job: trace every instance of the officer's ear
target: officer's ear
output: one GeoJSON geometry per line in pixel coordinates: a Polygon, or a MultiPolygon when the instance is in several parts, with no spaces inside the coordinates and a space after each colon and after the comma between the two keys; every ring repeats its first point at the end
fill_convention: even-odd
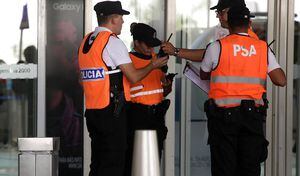
{"type": "Polygon", "coordinates": [[[134,46],[139,46],[139,41],[138,40],[134,40],[134,42],[133,40],[134,46]]]}
{"type": "Polygon", "coordinates": [[[252,20],[249,20],[249,23],[248,28],[249,28],[253,29],[251,28],[252,24],[252,20]]]}
{"type": "Polygon", "coordinates": [[[118,24],[118,21],[117,21],[120,15],[116,14],[113,14],[108,16],[108,20],[110,20],[111,24],[118,24]]]}

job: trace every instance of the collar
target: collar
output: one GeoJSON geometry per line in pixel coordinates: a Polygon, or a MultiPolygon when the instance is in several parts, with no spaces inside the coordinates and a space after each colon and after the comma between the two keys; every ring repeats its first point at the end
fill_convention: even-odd
{"type": "Polygon", "coordinates": [[[145,60],[149,60],[153,58],[151,57],[153,56],[145,55],[141,53],[136,52],[133,48],[132,51],[130,51],[131,54],[139,58],[145,60]]]}
{"type": "Polygon", "coordinates": [[[236,33],[239,35],[249,36],[249,34],[247,33],[236,33]]]}
{"type": "Polygon", "coordinates": [[[111,30],[105,27],[96,27],[93,34],[91,35],[93,36],[97,36],[99,32],[106,31],[113,32],[111,30]]]}
{"type": "Polygon", "coordinates": [[[89,40],[89,44],[90,44],[94,41],[92,39],[96,37],[97,36],[99,32],[106,31],[113,32],[111,30],[105,27],[101,27],[99,26],[97,27],[96,27],[93,33],[90,37],[89,40]]]}

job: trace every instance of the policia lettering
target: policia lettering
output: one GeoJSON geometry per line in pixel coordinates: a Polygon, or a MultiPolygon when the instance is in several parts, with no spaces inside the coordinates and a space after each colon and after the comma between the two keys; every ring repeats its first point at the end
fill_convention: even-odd
{"type": "Polygon", "coordinates": [[[83,81],[92,80],[104,79],[105,75],[105,72],[103,68],[98,68],[100,69],[87,69],[81,70],[81,74],[82,78],[83,81]]]}

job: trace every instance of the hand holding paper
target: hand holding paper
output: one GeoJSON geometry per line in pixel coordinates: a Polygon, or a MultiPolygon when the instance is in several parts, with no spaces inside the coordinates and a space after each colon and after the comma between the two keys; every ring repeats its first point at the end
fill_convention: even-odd
{"type": "Polygon", "coordinates": [[[190,63],[188,62],[187,62],[183,72],[185,76],[189,79],[201,89],[205,92],[208,93],[208,92],[210,88],[210,84],[209,80],[202,80],[200,77],[200,70],[198,69],[190,63]]]}

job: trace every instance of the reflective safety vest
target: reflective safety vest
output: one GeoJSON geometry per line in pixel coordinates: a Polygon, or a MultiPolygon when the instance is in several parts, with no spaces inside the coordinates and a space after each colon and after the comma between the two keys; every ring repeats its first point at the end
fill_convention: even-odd
{"type": "MultiPolygon", "coordinates": [[[[164,73],[159,69],[155,69],[150,72],[147,76],[140,81],[134,84],[131,84],[130,87],[131,101],[135,103],[140,103],[146,105],[152,105],[160,103],[163,99],[163,90],[162,86],[161,79],[162,78],[164,73]]],[[[136,69],[139,69],[144,67],[148,65],[151,61],[152,60],[146,60],[138,57],[130,53],[130,57],[136,69]]],[[[156,58],[156,54],[153,54],[152,57],[156,58]]]]}
{"type": "Polygon", "coordinates": [[[233,34],[224,38],[219,41],[221,50],[218,66],[211,72],[211,76],[209,98],[214,99],[217,105],[221,107],[232,107],[240,105],[241,100],[245,99],[249,100],[253,100],[258,104],[263,104],[262,95],[266,90],[267,66],[267,58],[268,48],[266,42],[252,38],[252,37],[233,34]]]}
{"type": "MultiPolygon", "coordinates": [[[[115,35],[108,31],[101,31],[96,37],[91,45],[88,44],[91,33],[85,36],[80,46],[78,59],[81,75],[84,92],[85,98],[86,109],[102,109],[108,106],[110,102],[110,82],[109,75],[121,72],[120,69],[109,71],[103,59],[102,53],[105,47],[109,40],[110,36],[115,35]],[[89,49],[85,48],[89,47],[89,49]]],[[[128,101],[130,100],[129,87],[129,83],[123,75],[123,86],[126,100],[128,101]]]]}
{"type": "Polygon", "coordinates": [[[257,39],[259,39],[259,37],[255,34],[257,33],[253,33],[255,32],[251,30],[253,29],[248,28],[248,32],[247,32],[250,37],[257,39]]]}

